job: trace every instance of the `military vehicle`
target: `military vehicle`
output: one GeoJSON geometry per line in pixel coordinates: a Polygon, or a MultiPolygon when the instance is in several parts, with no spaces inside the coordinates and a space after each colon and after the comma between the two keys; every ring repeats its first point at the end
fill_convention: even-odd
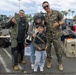
{"type": "Polygon", "coordinates": [[[5,15],[0,15],[0,28],[5,28],[5,25],[6,21],[10,18],[5,15]]]}
{"type": "Polygon", "coordinates": [[[5,15],[0,15],[0,48],[3,47],[4,48],[5,47],[9,47],[10,45],[10,40],[9,33],[9,29],[7,29],[5,25],[7,21],[7,20],[10,18],[5,15]]]}

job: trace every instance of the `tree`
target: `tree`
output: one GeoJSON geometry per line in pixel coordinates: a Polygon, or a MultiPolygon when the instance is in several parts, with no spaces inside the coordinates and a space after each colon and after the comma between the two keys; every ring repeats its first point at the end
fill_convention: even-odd
{"type": "Polygon", "coordinates": [[[31,14],[26,14],[26,16],[29,22],[33,20],[33,16],[32,18],[31,14]]]}
{"type": "Polygon", "coordinates": [[[69,9],[68,11],[69,17],[70,20],[70,14],[71,10],[69,9]]]}
{"type": "Polygon", "coordinates": [[[68,12],[66,11],[61,11],[63,15],[65,15],[67,19],[67,16],[68,12]]]}
{"type": "Polygon", "coordinates": [[[73,11],[71,11],[72,15],[72,19],[75,12],[73,11]]]}
{"type": "Polygon", "coordinates": [[[75,21],[76,19],[76,15],[72,18],[74,18],[75,21]]]}

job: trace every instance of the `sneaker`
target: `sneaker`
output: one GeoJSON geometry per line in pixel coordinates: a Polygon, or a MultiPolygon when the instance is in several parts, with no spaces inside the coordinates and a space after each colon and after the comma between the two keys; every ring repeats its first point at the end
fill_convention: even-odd
{"type": "Polygon", "coordinates": [[[17,65],[12,68],[16,71],[20,70],[19,69],[18,65],[17,65]]]}
{"type": "Polygon", "coordinates": [[[52,63],[50,62],[47,63],[47,68],[49,68],[50,69],[52,65],[52,63]]]}
{"type": "Polygon", "coordinates": [[[37,69],[34,68],[34,72],[37,72],[37,69]]]}
{"type": "Polygon", "coordinates": [[[42,66],[41,68],[40,66],[40,71],[43,72],[44,71],[42,66]]]}
{"type": "Polygon", "coordinates": [[[26,63],[26,62],[24,60],[19,63],[24,64],[26,63]]]}
{"type": "Polygon", "coordinates": [[[58,67],[61,72],[63,69],[63,65],[61,64],[60,63],[58,67]]]}
{"type": "Polygon", "coordinates": [[[31,64],[31,68],[34,69],[34,64],[31,64]]]}

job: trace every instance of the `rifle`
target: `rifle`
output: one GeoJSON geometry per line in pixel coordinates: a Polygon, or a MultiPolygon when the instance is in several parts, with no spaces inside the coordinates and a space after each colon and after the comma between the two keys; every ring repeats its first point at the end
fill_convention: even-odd
{"type": "MultiPolygon", "coordinates": [[[[45,43],[40,37],[36,35],[36,37],[44,43],[45,43]]],[[[31,31],[29,33],[33,34],[31,31]]]]}

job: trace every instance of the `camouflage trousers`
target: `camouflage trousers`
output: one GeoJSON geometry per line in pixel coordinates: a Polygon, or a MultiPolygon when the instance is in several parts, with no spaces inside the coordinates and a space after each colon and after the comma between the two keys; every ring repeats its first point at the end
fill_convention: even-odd
{"type": "Polygon", "coordinates": [[[57,58],[57,61],[59,64],[62,63],[62,52],[64,48],[63,48],[60,37],[58,35],[57,37],[52,35],[51,33],[47,33],[48,44],[49,44],[47,52],[47,58],[48,62],[50,62],[52,58],[51,56],[51,52],[52,44],[53,44],[57,58]]]}

